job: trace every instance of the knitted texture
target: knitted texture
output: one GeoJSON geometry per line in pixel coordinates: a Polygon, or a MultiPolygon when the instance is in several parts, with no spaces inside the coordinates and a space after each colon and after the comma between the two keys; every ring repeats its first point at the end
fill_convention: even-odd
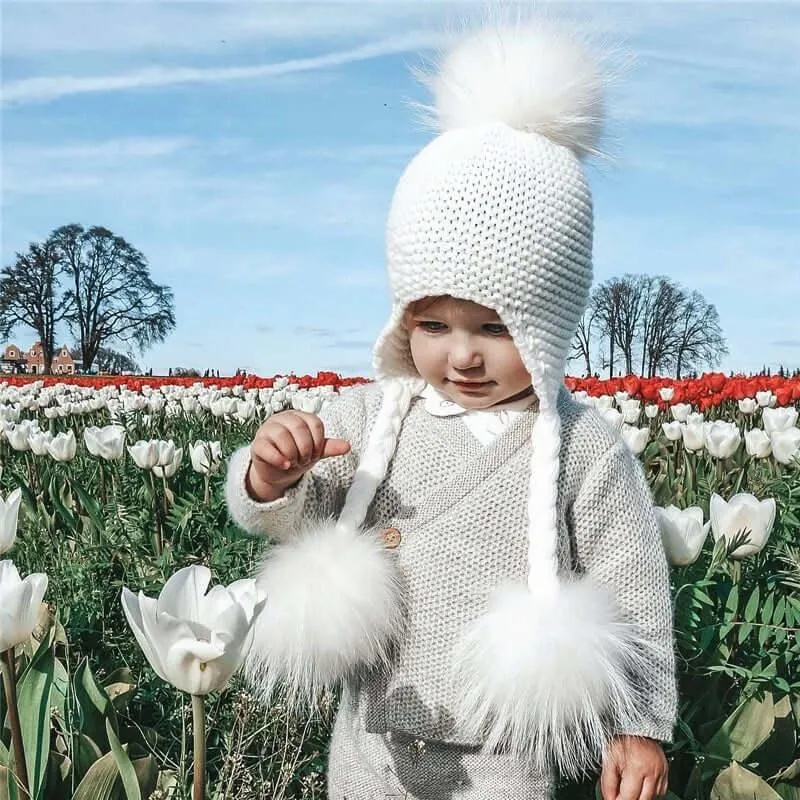
{"type": "Polygon", "coordinates": [[[364,730],[363,717],[354,695],[345,687],[330,742],[327,778],[327,792],[330,800],[387,800],[391,798],[407,800],[547,800],[551,797],[549,776],[538,774],[506,753],[485,756],[475,748],[455,746],[432,741],[423,741],[404,733],[370,734],[364,730]]]}
{"type": "Polygon", "coordinates": [[[374,348],[373,363],[378,375],[419,376],[411,357],[408,338],[399,322],[409,302],[428,296],[447,294],[493,308],[508,327],[529,371],[541,372],[540,365],[545,364],[554,375],[553,392],[563,372],[568,348],[587,301],[592,278],[592,204],[590,191],[578,158],[571,151],[537,135],[516,131],[500,122],[475,128],[451,131],[436,138],[411,161],[396,187],[387,225],[387,265],[393,304],[391,315],[374,348]]]}
{"type": "MultiPolygon", "coordinates": [[[[520,415],[488,448],[481,445],[458,416],[437,418],[424,411],[424,401],[416,398],[402,423],[395,456],[367,514],[366,524],[398,527],[403,538],[394,553],[408,586],[409,617],[406,636],[393,655],[392,669],[366,673],[353,690],[364,694],[364,724],[369,732],[398,731],[460,745],[480,745],[453,724],[453,698],[447,676],[452,648],[463,628],[484,612],[489,593],[504,578],[524,580],[527,574],[526,512],[531,430],[538,413],[532,409],[520,415]]],[[[557,515],[559,568],[563,572],[587,573],[612,592],[622,612],[648,643],[649,668],[642,690],[646,698],[638,718],[620,721],[619,731],[670,741],[676,703],[668,570],[644,473],[621,439],[594,410],[573,400],[562,386],[557,402],[561,425],[557,515]]],[[[304,523],[340,512],[362,447],[381,406],[381,388],[375,384],[353,389],[325,405],[320,412],[328,435],[348,439],[354,449],[346,456],[322,460],[283,498],[263,505],[250,500],[244,488],[247,447],[232,458],[226,489],[231,516],[250,531],[278,539],[292,537],[304,523]]]]}

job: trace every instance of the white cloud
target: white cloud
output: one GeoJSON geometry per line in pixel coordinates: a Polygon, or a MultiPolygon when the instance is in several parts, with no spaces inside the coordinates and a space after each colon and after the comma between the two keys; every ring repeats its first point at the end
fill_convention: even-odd
{"type": "Polygon", "coordinates": [[[411,33],[372,42],[353,48],[310,57],[290,59],[274,63],[243,67],[148,67],[117,75],[74,77],[66,75],[43,77],[25,78],[5,84],[3,88],[3,106],[11,106],[34,102],[45,102],[68,96],[90,93],[122,91],[168,87],[189,84],[212,84],[234,81],[277,78],[298,73],[324,69],[405,52],[415,52],[435,45],[441,38],[429,33],[411,33]]]}
{"type": "Polygon", "coordinates": [[[341,2],[304,3],[300,2],[168,2],[96,0],[92,2],[57,2],[10,2],[4,10],[4,52],[7,57],[30,58],[76,54],[151,54],[155,52],[204,53],[224,54],[227,49],[251,45],[263,47],[302,41],[341,41],[354,38],[381,37],[423,23],[431,18],[430,8],[425,3],[341,2]]]}

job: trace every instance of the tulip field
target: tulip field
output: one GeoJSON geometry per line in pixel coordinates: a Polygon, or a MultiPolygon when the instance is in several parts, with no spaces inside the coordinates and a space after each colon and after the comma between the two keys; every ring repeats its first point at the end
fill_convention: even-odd
{"type": "MultiPolygon", "coordinates": [[[[0,376],[0,649],[4,676],[0,707],[0,800],[159,800],[325,798],[326,752],[337,696],[315,717],[294,717],[279,704],[263,709],[251,698],[239,669],[266,597],[250,576],[267,543],[242,533],[228,518],[223,497],[226,458],[270,415],[291,407],[313,412],[360,380],[323,372],[314,377],[210,379],[33,379],[0,376]]],[[[672,577],[681,704],[674,744],[669,745],[671,800],[800,800],[800,377],[705,375],[697,379],[565,379],[576,400],[595,406],[641,461],[651,487],[672,577]]],[[[558,788],[561,798],[600,798],[592,778],[558,788]]]]}

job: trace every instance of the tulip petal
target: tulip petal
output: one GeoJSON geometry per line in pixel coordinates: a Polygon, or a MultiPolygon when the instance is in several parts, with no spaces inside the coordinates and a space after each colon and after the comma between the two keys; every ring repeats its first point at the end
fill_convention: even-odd
{"type": "Polygon", "coordinates": [[[170,577],[165,584],[159,596],[157,603],[157,609],[158,613],[166,612],[178,619],[190,620],[198,622],[206,622],[203,618],[203,598],[211,579],[211,573],[208,567],[200,565],[193,565],[179,570],[170,577]]]}
{"type": "Polygon", "coordinates": [[[153,669],[161,679],[171,683],[159,653],[148,637],[144,623],[141,605],[145,600],[155,603],[151,598],[147,598],[140,592],[138,597],[125,587],[123,587],[121,600],[126,618],[142,651],[153,669]]]}

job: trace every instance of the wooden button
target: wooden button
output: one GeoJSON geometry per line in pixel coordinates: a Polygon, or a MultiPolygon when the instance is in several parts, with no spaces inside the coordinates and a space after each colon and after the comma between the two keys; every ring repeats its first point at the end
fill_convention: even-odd
{"type": "Polygon", "coordinates": [[[396,548],[401,543],[401,533],[398,528],[390,527],[384,530],[382,538],[384,543],[387,548],[392,549],[396,548]]]}

